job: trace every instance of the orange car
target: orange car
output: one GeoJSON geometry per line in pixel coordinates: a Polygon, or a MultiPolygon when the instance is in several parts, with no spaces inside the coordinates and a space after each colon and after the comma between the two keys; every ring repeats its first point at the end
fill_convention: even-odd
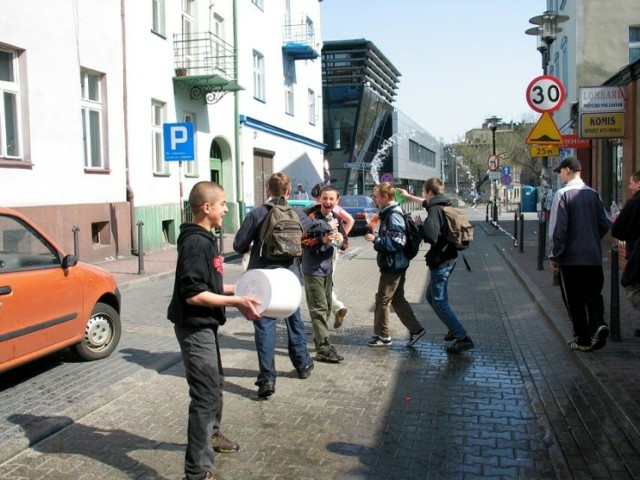
{"type": "Polygon", "coordinates": [[[114,351],[121,337],[120,305],[122,300],[115,279],[107,272],[97,267],[79,262],[74,255],[64,253],[55,242],[33,224],[27,217],[16,211],[0,207],[0,372],[41,357],[71,345],[83,360],[103,359],[114,351]]]}

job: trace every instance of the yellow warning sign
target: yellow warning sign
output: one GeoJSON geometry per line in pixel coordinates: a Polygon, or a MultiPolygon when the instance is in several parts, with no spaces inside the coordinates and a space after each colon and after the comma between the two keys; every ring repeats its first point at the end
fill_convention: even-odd
{"type": "Polygon", "coordinates": [[[529,145],[541,144],[544,145],[559,145],[563,143],[562,136],[549,112],[545,111],[531,131],[525,143],[529,145]]]}

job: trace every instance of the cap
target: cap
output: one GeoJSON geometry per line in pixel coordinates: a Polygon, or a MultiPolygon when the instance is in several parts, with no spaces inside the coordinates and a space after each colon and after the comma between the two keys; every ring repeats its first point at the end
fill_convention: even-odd
{"type": "Polygon", "coordinates": [[[581,171],[581,165],[578,159],[574,157],[569,157],[563,160],[562,160],[560,164],[555,168],[553,170],[554,173],[559,173],[561,169],[567,167],[574,171],[581,171]]]}

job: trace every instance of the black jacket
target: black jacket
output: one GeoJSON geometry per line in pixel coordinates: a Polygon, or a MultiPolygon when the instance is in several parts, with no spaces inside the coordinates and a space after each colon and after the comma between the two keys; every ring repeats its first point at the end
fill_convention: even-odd
{"type": "Polygon", "coordinates": [[[177,325],[196,327],[206,327],[223,325],[226,320],[224,307],[213,308],[188,304],[185,300],[205,291],[210,291],[217,294],[223,294],[223,258],[219,254],[217,243],[213,233],[196,224],[186,223],[180,226],[180,234],[178,238],[178,253],[173,294],[167,313],[167,318],[177,325]]]}
{"type": "Polygon", "coordinates": [[[430,202],[424,201],[423,206],[427,212],[427,217],[424,222],[422,228],[424,241],[430,244],[430,248],[425,256],[426,263],[430,269],[438,269],[443,268],[454,263],[458,255],[456,248],[447,239],[447,225],[443,207],[451,204],[449,199],[443,195],[436,195],[430,202]]]}
{"type": "Polygon", "coordinates": [[[621,283],[623,287],[629,286],[635,284],[640,283],[640,192],[637,192],[634,196],[627,200],[615,222],[612,224],[611,233],[613,237],[626,242],[626,256],[627,262],[621,277],[621,283]]]}

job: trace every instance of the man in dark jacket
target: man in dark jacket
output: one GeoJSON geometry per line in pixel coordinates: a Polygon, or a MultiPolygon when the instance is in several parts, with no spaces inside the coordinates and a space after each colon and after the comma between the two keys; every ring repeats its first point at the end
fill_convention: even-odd
{"type": "Polygon", "coordinates": [[[560,174],[560,179],[564,186],[556,192],[552,204],[549,227],[549,235],[551,250],[550,258],[552,273],[559,274],[562,297],[573,325],[574,339],[569,341],[568,345],[571,349],[586,352],[601,348],[605,345],[610,330],[604,321],[604,305],[601,292],[604,284],[604,274],[602,264],[602,249],[601,240],[609,229],[611,224],[599,194],[580,179],[581,164],[576,158],[570,157],[563,160],[553,171],[560,174]]]}
{"type": "Polygon", "coordinates": [[[425,181],[423,185],[424,198],[416,197],[403,190],[401,195],[415,202],[421,203],[427,212],[427,217],[423,224],[421,217],[415,216],[416,224],[422,224],[423,239],[432,246],[425,256],[430,275],[429,283],[426,290],[426,299],[438,317],[450,331],[444,340],[453,340],[446,347],[447,353],[459,353],[474,348],[474,344],[465,329],[448,303],[448,280],[455,267],[458,254],[456,248],[447,239],[447,224],[443,207],[450,205],[450,201],[444,194],[444,184],[439,178],[434,177],[425,181]]]}
{"type": "Polygon", "coordinates": [[[386,347],[392,345],[389,327],[389,305],[393,306],[396,313],[403,324],[409,331],[410,337],[405,346],[413,346],[426,332],[419,323],[411,306],[404,296],[404,288],[407,270],[410,261],[404,252],[404,248],[407,241],[405,220],[402,211],[395,201],[395,188],[389,183],[382,183],[374,187],[373,196],[380,209],[380,219],[378,233],[366,233],[365,240],[372,242],[374,248],[377,252],[377,261],[380,271],[378,290],[375,297],[374,330],[374,336],[367,346],[374,347],[386,347]]]}
{"type": "MultiPolygon", "coordinates": [[[[302,276],[299,259],[285,259],[281,261],[266,260],[261,254],[262,246],[259,241],[261,228],[269,212],[269,206],[261,205],[250,212],[243,222],[234,239],[233,247],[236,252],[242,254],[251,251],[247,269],[286,268],[293,272],[302,284],[302,276]]],[[[276,318],[262,317],[254,323],[254,336],[259,365],[259,374],[255,383],[258,388],[258,397],[265,398],[275,394],[276,378],[277,374],[275,363],[276,329],[276,318]]],[[[284,320],[288,335],[288,349],[289,357],[301,380],[309,377],[314,366],[306,345],[306,334],[299,307],[295,312],[284,320]]],[[[291,193],[291,180],[285,173],[279,172],[271,175],[267,183],[267,192],[271,201],[286,202],[291,193]]],[[[304,226],[309,220],[300,209],[296,209],[304,226]]]]}
{"type": "Polygon", "coordinates": [[[210,230],[222,227],[222,218],[228,210],[223,188],[212,182],[198,182],[189,194],[189,204],[194,216],[194,222],[181,225],[178,240],[178,253],[173,294],[166,316],[174,323],[174,329],[181,351],[190,397],[187,446],[185,457],[185,478],[191,480],[213,478],[213,450],[228,453],[239,450],[239,446],[219,432],[222,413],[222,397],[224,378],[218,342],[218,327],[226,322],[225,307],[236,307],[248,321],[260,318],[256,308],[259,301],[253,298],[235,296],[235,286],[223,283],[223,259],[219,254],[216,239],[210,230]]]}

